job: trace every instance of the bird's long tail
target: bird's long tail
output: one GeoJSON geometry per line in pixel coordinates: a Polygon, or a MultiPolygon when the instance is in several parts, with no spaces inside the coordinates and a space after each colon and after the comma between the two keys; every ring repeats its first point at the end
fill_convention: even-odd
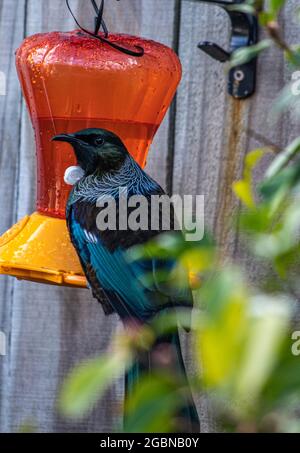
{"type": "MultiPolygon", "coordinates": [[[[125,379],[125,399],[130,398],[141,378],[148,374],[157,373],[161,370],[180,383],[180,396],[174,395],[174,398],[178,398],[182,399],[176,417],[179,422],[175,429],[179,432],[196,433],[200,433],[200,424],[198,414],[188,382],[186,371],[182,355],[178,330],[167,335],[165,335],[157,339],[151,350],[144,353],[139,356],[131,368],[126,374],[125,379]]],[[[125,412],[125,428],[126,426],[126,410],[125,412]]]]}

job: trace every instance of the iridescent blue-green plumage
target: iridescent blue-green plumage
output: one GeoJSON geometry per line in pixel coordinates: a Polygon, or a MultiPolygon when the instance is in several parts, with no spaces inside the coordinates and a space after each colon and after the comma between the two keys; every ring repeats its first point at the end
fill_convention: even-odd
{"type": "MultiPolygon", "coordinates": [[[[101,231],[97,228],[96,220],[101,208],[97,207],[97,201],[109,196],[118,201],[120,187],[126,188],[128,198],[133,195],[143,195],[150,202],[152,195],[161,195],[165,193],[160,186],[142,170],[129,154],[120,139],[111,132],[99,129],[88,129],[74,134],[56,136],[55,140],[68,141],[73,147],[79,164],[85,172],[85,176],[73,187],[67,206],[67,222],[72,242],[77,252],[94,296],[101,303],[106,314],[116,312],[125,323],[133,320],[141,323],[145,323],[163,310],[178,306],[192,306],[191,292],[186,290],[172,294],[166,292],[159,276],[164,272],[169,273],[175,264],[172,260],[156,260],[156,259],[133,261],[129,259],[128,252],[135,245],[145,243],[152,237],[159,234],[161,230],[111,230],[101,231]],[[144,275],[152,275],[149,284],[144,275]]],[[[174,369],[179,370],[186,380],[185,370],[181,352],[178,331],[158,340],[156,345],[166,343],[172,346],[174,354],[174,369]]],[[[150,351],[146,360],[138,360],[126,377],[127,394],[134,387],[141,373],[152,369],[152,351],[150,351]]],[[[196,410],[190,393],[181,414],[184,418],[187,431],[196,431],[200,428],[196,410]]]]}

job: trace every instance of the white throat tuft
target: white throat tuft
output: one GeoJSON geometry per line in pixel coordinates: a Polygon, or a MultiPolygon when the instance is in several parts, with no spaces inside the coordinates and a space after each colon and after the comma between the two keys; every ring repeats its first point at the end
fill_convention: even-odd
{"type": "Polygon", "coordinates": [[[84,177],[85,173],[83,169],[79,166],[71,166],[67,168],[64,175],[64,180],[67,185],[69,185],[74,186],[80,179],[84,177]]]}

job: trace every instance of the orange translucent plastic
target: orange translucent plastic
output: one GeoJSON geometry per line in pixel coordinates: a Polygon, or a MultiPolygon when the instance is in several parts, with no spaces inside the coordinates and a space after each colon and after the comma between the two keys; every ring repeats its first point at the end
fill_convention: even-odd
{"type": "Polygon", "coordinates": [[[86,280],[76,253],[70,241],[65,220],[65,208],[70,189],[64,182],[64,173],[68,167],[76,163],[71,147],[61,142],[52,142],[51,138],[56,134],[75,132],[84,128],[97,127],[109,129],[120,136],[133,156],[141,165],[145,165],[149,147],[174,95],[181,76],[181,67],[177,55],[164,45],[151,41],[124,35],[110,35],[110,40],[124,47],[142,46],[145,52],[144,57],[131,57],[79,31],[66,33],[56,32],[36,35],[26,39],[16,53],[16,63],[18,73],[35,132],[37,163],[37,212],[23,219],[0,238],[0,273],[14,276],[18,278],[44,283],[77,287],[86,287],[86,280]]]}
{"type": "Polygon", "coordinates": [[[121,137],[129,151],[141,166],[145,165],[150,144],[170,105],[181,77],[181,67],[178,57],[170,48],[156,42],[126,35],[110,35],[109,39],[124,47],[142,46],[145,52],[143,57],[133,57],[112,48],[106,44],[79,31],[65,33],[57,32],[35,35],[26,39],[16,53],[16,62],[18,74],[34,128],[37,150],[37,212],[64,219],[66,202],[71,188],[64,183],[63,177],[66,168],[76,163],[70,145],[59,142],[50,142],[53,136],[60,133],[69,133],[91,127],[100,127],[113,131],[121,137]]]}

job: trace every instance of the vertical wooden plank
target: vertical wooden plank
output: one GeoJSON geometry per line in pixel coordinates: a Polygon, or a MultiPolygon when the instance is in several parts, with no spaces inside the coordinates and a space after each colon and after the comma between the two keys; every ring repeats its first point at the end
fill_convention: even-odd
{"type": "MultiPolygon", "coordinates": [[[[17,0],[13,3],[9,0],[0,0],[0,71],[5,74],[6,84],[6,94],[0,96],[0,183],[1,205],[0,230],[1,234],[13,224],[16,218],[15,190],[18,171],[20,131],[21,101],[21,95],[18,89],[18,83],[13,63],[13,55],[18,43],[23,39],[25,0],[17,0]],[[18,16],[14,15],[16,7],[18,11],[18,16]]],[[[7,385],[9,381],[10,371],[10,350],[11,318],[13,298],[13,292],[12,279],[5,277],[0,278],[0,293],[1,297],[0,312],[0,330],[6,334],[7,344],[7,355],[0,358],[1,397],[0,412],[0,431],[8,429],[6,415],[6,409],[9,405],[7,385]]]]}
{"type": "MultiPolygon", "coordinates": [[[[256,94],[247,100],[238,101],[228,96],[226,90],[226,76],[221,65],[197,50],[196,45],[200,39],[216,42],[224,48],[228,47],[228,20],[220,8],[186,0],[182,0],[180,44],[180,55],[184,69],[184,77],[178,96],[175,153],[173,176],[173,192],[185,194],[205,194],[205,222],[215,234],[226,258],[234,257],[244,264],[248,277],[254,282],[262,272],[262,268],[254,260],[250,258],[238,233],[232,225],[233,216],[237,211],[239,204],[232,192],[232,183],[241,177],[245,155],[253,148],[266,145],[269,141],[281,147],[299,135],[297,121],[285,114],[275,126],[271,121],[269,113],[273,101],[291,75],[284,62],[282,54],[278,49],[274,48],[264,53],[259,60],[256,94]]],[[[298,42],[299,26],[293,18],[297,2],[293,0],[286,5],[282,18],[286,40],[290,43],[298,42]]],[[[206,405],[205,398],[200,400],[200,408],[202,415],[202,430],[213,430],[214,426],[209,405],[206,405]]],[[[254,175],[257,181],[262,176],[268,162],[267,158],[254,175]]]]}
{"type": "MultiPolygon", "coordinates": [[[[163,0],[154,2],[144,1],[142,9],[142,19],[141,34],[147,38],[156,40],[172,48],[176,51],[177,29],[177,7],[178,1],[174,0],[163,0]]],[[[167,191],[171,190],[168,179],[170,157],[171,157],[174,150],[171,148],[172,144],[172,129],[172,124],[175,120],[171,105],[171,108],[167,114],[156,136],[150,149],[146,170],[167,191]]]]}
{"type": "MultiPolygon", "coordinates": [[[[142,1],[138,0],[122,0],[119,5],[108,5],[106,17],[110,30],[134,34],[158,41],[172,48],[176,39],[176,13],[177,15],[176,6],[179,1],[173,0],[158,0],[152,1],[146,0],[142,1]],[[122,22],[119,21],[122,17],[122,22]]],[[[154,140],[149,153],[146,170],[152,176],[165,188],[169,189],[167,180],[169,156],[172,151],[169,147],[169,135],[170,113],[168,113],[165,118],[154,140]]]]}
{"type": "MultiPolygon", "coordinates": [[[[227,97],[226,86],[226,78],[221,64],[211,59],[197,48],[197,43],[201,40],[218,41],[218,45],[228,48],[229,26],[227,15],[221,8],[206,4],[183,1],[179,51],[184,70],[183,82],[179,90],[176,124],[176,137],[173,191],[178,192],[204,194],[206,202],[206,223],[212,228],[215,222],[218,200],[218,185],[220,177],[220,163],[227,158],[226,152],[230,147],[228,142],[226,150],[226,140],[230,140],[229,133],[231,128],[224,124],[227,115],[230,119],[233,115],[242,116],[243,112],[239,112],[233,106],[228,104],[231,100],[227,97]]],[[[242,104],[241,109],[246,109],[242,104]]]]}
{"type": "MultiPolygon", "coordinates": [[[[218,217],[217,213],[221,202],[219,198],[219,180],[226,177],[222,173],[221,166],[222,162],[229,159],[231,149],[225,148],[225,136],[226,132],[225,117],[229,115],[227,103],[226,80],[222,66],[201,52],[197,47],[197,43],[201,40],[216,41],[225,48],[228,46],[229,28],[228,18],[221,8],[206,4],[182,1],[180,30],[179,53],[183,67],[183,80],[177,95],[177,111],[175,129],[175,141],[173,179],[173,193],[186,194],[200,194],[205,196],[205,221],[209,228],[213,228],[218,217]]],[[[210,406],[205,396],[196,397],[201,421],[201,432],[214,430],[210,406]]],[[[191,352],[192,348],[189,335],[182,335],[182,340],[185,350],[186,361],[190,374],[194,372],[191,352]]]]}
{"type": "MultiPolygon", "coordinates": [[[[249,136],[248,151],[271,143],[282,149],[299,135],[299,128],[298,119],[291,113],[285,112],[276,122],[271,114],[273,103],[286,83],[291,81],[292,70],[286,63],[283,58],[282,51],[274,46],[260,57],[258,68],[258,81],[257,90],[255,96],[252,100],[250,117],[249,122],[249,136]]],[[[238,234],[236,241],[236,255],[246,268],[248,276],[254,283],[261,280],[267,270],[262,264],[255,261],[249,254],[242,234],[238,234]]],[[[299,25],[295,19],[295,11],[299,3],[295,0],[287,2],[280,18],[280,22],[284,38],[289,44],[296,44],[299,40],[299,25]]],[[[258,167],[254,173],[255,183],[262,179],[270,160],[268,155],[258,167]]]]}
{"type": "MultiPolygon", "coordinates": [[[[176,12],[175,7],[177,0],[123,0],[120,2],[106,2],[105,19],[109,31],[126,33],[136,35],[155,40],[172,47],[176,38],[174,25],[176,12]]],[[[147,165],[147,171],[164,187],[168,186],[166,180],[169,150],[169,122],[171,117],[167,114],[155,138],[149,154],[147,165]]],[[[55,24],[57,29],[62,30],[68,30],[76,27],[70,17],[66,20],[68,14],[63,2],[58,3],[55,1],[42,6],[42,2],[38,7],[38,12],[35,12],[33,17],[29,15],[29,25],[33,18],[39,18],[40,24],[40,29],[49,30],[49,16],[51,19],[51,23],[55,24]]],[[[83,0],[71,1],[71,5],[81,24],[91,28],[93,27],[93,16],[87,16],[87,12],[92,12],[83,0]]]]}
{"type": "MultiPolygon", "coordinates": [[[[83,421],[76,423],[67,422],[58,415],[55,408],[57,392],[62,380],[68,371],[75,363],[99,353],[104,350],[117,327],[117,317],[105,318],[99,305],[93,301],[89,291],[45,286],[27,282],[20,282],[13,280],[11,284],[13,288],[13,297],[11,315],[11,341],[9,355],[9,377],[5,395],[6,400],[5,409],[6,430],[12,431],[17,430],[21,423],[29,419],[37,425],[37,429],[42,432],[110,432],[113,428],[118,408],[123,395],[122,382],[116,383],[95,411],[83,421]]],[[[158,0],[150,1],[124,0],[107,11],[108,23],[113,22],[115,30],[140,34],[170,44],[173,39],[173,0],[158,0]],[[153,17],[157,18],[153,25],[148,19],[153,17]],[[160,15],[156,17],[158,10],[160,15]]],[[[34,210],[35,188],[35,154],[32,130],[23,102],[21,130],[19,184],[17,204],[17,214],[18,218],[34,210]]],[[[18,16],[18,22],[25,22],[26,35],[44,31],[73,29],[74,25],[62,1],[41,2],[37,0],[27,0],[26,20],[18,16]]],[[[163,182],[168,150],[168,121],[156,139],[155,146],[159,151],[150,165],[152,174],[163,182]]],[[[72,1],[76,13],[81,21],[86,21],[86,3],[82,0],[72,1]]],[[[23,40],[19,35],[15,40],[14,48],[23,40]]],[[[10,66],[14,65],[12,52],[9,52],[10,66]]],[[[16,0],[12,2],[4,1],[5,8],[10,3],[16,7],[16,0]]],[[[20,97],[20,92],[16,84],[13,90],[20,97]]],[[[20,7],[15,13],[20,16],[20,7]]],[[[9,218],[7,224],[12,223],[9,218]]]]}
{"type": "MultiPolygon", "coordinates": [[[[103,316],[100,307],[93,301],[88,291],[51,287],[25,282],[18,282],[13,280],[13,289],[12,332],[10,350],[10,375],[8,393],[10,402],[6,412],[6,418],[9,430],[14,431],[26,420],[31,419],[39,431],[105,431],[111,429],[120,397],[116,386],[106,395],[105,402],[107,406],[107,411],[97,410],[81,423],[69,423],[61,419],[56,412],[56,399],[59,386],[67,371],[76,363],[105,349],[115,329],[117,321],[115,317],[108,322],[103,316]]],[[[22,113],[20,170],[19,175],[19,195],[17,205],[18,218],[34,210],[35,198],[35,150],[31,126],[23,103],[22,113]]],[[[27,6],[26,27],[26,36],[44,30],[59,29],[64,20],[61,11],[61,2],[51,2],[50,11],[46,2],[29,1],[27,6]],[[53,22],[52,26],[44,19],[51,17],[53,22]]],[[[65,13],[66,21],[63,26],[72,28],[73,24],[69,15],[65,13]]]]}

